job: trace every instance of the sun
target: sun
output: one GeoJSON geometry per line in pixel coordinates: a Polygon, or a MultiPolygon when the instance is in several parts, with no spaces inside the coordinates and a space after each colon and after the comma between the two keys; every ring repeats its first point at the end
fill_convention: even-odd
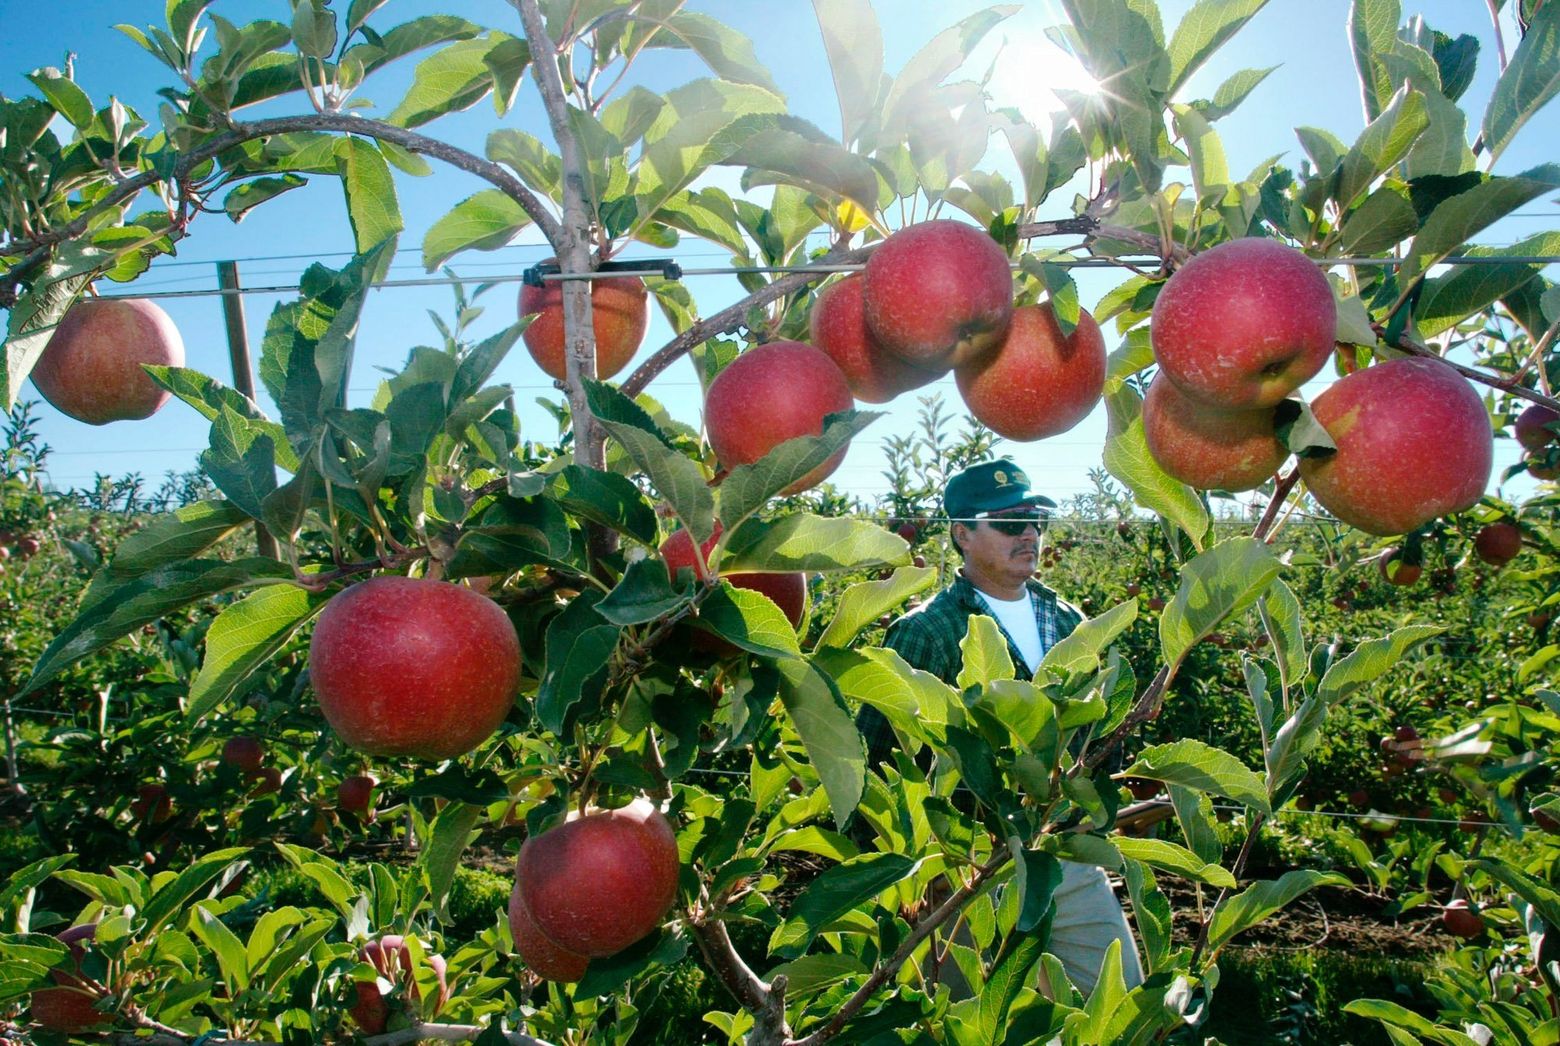
{"type": "Polygon", "coordinates": [[[1103,89],[1078,60],[1049,39],[1036,35],[1005,39],[993,63],[987,90],[995,106],[1015,106],[1028,121],[1039,127],[1049,127],[1051,114],[1063,107],[1056,91],[1071,91],[1098,95],[1103,89]]]}

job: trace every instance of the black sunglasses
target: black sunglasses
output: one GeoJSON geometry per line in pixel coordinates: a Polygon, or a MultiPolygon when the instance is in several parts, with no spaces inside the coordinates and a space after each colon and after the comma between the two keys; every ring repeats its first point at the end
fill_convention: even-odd
{"type": "Polygon", "coordinates": [[[1033,525],[1038,533],[1044,533],[1048,524],[1048,519],[1042,516],[1026,515],[987,516],[982,521],[988,523],[995,531],[1006,536],[1013,537],[1022,535],[1027,528],[1033,525]]]}

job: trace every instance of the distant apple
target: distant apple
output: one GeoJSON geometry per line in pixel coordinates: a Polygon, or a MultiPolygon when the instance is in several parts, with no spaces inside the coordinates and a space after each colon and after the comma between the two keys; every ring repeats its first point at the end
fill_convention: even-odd
{"type": "Polygon", "coordinates": [[[1450,933],[1461,938],[1473,938],[1481,936],[1484,931],[1484,923],[1481,915],[1470,908],[1466,899],[1458,898],[1448,902],[1443,911],[1442,920],[1443,927],[1450,933]]]}
{"type": "Polygon", "coordinates": [[[1551,426],[1560,421],[1560,413],[1542,404],[1531,404],[1518,415],[1514,425],[1514,433],[1519,444],[1527,451],[1540,451],[1560,438],[1551,426]]]}
{"type": "MultiPolygon", "coordinates": [[[[779,444],[795,437],[822,435],[826,415],[851,410],[855,401],[841,369],[821,350],[801,342],[775,341],[747,350],[725,367],[710,384],[704,403],[704,420],[710,444],[723,468],[729,470],[758,461],[779,444]]],[[[842,463],[847,449],[843,448],[780,493],[793,495],[820,483],[842,463]]]]}
{"type": "Polygon", "coordinates": [[[357,814],[370,822],[374,819],[372,796],[379,781],[371,774],[360,774],[347,777],[340,782],[337,789],[337,806],[342,812],[357,814]]]}
{"type": "Polygon", "coordinates": [[[567,951],[556,945],[540,931],[522,902],[520,886],[517,882],[512,890],[508,906],[508,919],[516,950],[522,960],[531,971],[543,979],[561,983],[577,982],[585,975],[590,958],[567,951]]]}
{"type": "MultiPolygon", "coordinates": [[[[800,627],[807,605],[806,575],[800,572],[778,573],[738,573],[721,575],[731,586],[761,593],[775,603],[786,616],[793,628],[800,627]]],[[[675,580],[679,571],[687,569],[709,574],[708,557],[721,536],[722,528],[717,520],[715,532],[701,546],[702,563],[696,566],[691,535],[686,529],[677,530],[661,544],[659,551],[670,577],[675,580]]],[[[738,648],[719,638],[700,632],[695,635],[694,643],[697,647],[725,655],[735,654],[738,648]]]]}
{"type": "Polygon", "coordinates": [[[259,772],[264,759],[264,749],[259,739],[252,736],[240,735],[228,739],[224,745],[221,758],[223,763],[233,766],[245,775],[252,775],[259,772]]]}
{"type": "Polygon", "coordinates": [[[134,816],[150,823],[157,823],[168,819],[172,812],[172,800],[163,784],[154,783],[138,787],[137,798],[130,803],[129,809],[134,816]]]}
{"type": "MultiPolygon", "coordinates": [[[[374,966],[379,979],[355,982],[355,999],[348,1012],[368,1035],[383,1034],[387,1025],[391,1009],[377,980],[382,979],[392,985],[398,980],[404,980],[411,1000],[420,1000],[421,995],[412,973],[412,960],[410,948],[400,934],[387,934],[376,940],[368,940],[360,950],[360,958],[374,966]]],[[[447,963],[441,955],[431,954],[426,956],[426,964],[436,975],[438,987],[436,1011],[448,1002],[447,963]]]]}
{"type": "Polygon", "coordinates": [[[1394,585],[1405,586],[1414,584],[1422,574],[1422,565],[1405,559],[1402,549],[1394,547],[1385,551],[1377,560],[1379,572],[1383,579],[1394,585]]]}
{"type": "Polygon", "coordinates": [[[146,299],[84,299],[73,306],[59,323],[30,374],[34,385],[47,401],[72,418],[94,425],[149,417],[166,403],[171,394],[155,383],[142,368],[143,364],[182,367],[185,361],[184,346],[177,327],[162,309],[146,299]]]}
{"type": "MultiPolygon", "coordinates": [[[[595,378],[605,380],[620,372],[635,355],[643,339],[649,320],[647,288],[639,277],[601,277],[591,281],[592,326],[596,345],[595,378]]],[[[527,350],[544,372],[560,382],[566,379],[565,336],[563,314],[563,281],[545,281],[541,287],[522,284],[519,300],[519,312],[522,317],[537,314],[523,334],[527,350]]]]}
{"type": "Polygon", "coordinates": [[[354,584],[332,598],[319,618],[309,648],[309,673],[322,713],[336,732],[351,748],[373,755],[404,756],[435,760],[464,755],[488,739],[508,716],[520,684],[520,648],[515,629],[501,607],[468,588],[447,582],[388,575],[354,584]]]}
{"type": "Polygon", "coordinates": [[[593,958],[612,955],[639,940],[658,927],[677,897],[680,860],[676,838],[669,823],[653,804],[641,798],[622,808],[576,815],[563,824],[525,840],[518,857],[516,877],[522,903],[541,932],[557,946],[575,954],[593,958]]]}
{"type": "Polygon", "coordinates": [[[258,797],[279,792],[282,784],[283,775],[280,769],[273,767],[264,767],[249,775],[253,782],[249,793],[250,797],[258,797]]]}
{"type": "Polygon", "coordinates": [[[1496,567],[1503,566],[1520,555],[1522,544],[1522,535],[1520,530],[1514,523],[1502,521],[1486,525],[1477,532],[1474,539],[1474,549],[1477,556],[1484,562],[1496,567]]]}
{"type": "Polygon", "coordinates": [[[864,269],[863,300],[866,323],[880,345],[909,363],[930,369],[964,366],[997,348],[1006,336],[1013,311],[1013,282],[1009,258],[1002,248],[986,231],[959,221],[943,219],[918,223],[898,230],[873,251],[864,269]]]}
{"type": "Polygon", "coordinates": [[[1482,399],[1462,376],[1440,360],[1406,357],[1379,363],[1338,380],[1314,399],[1313,414],[1338,446],[1335,453],[1300,459],[1300,471],[1312,496],[1342,521],[1367,533],[1382,535],[1405,534],[1436,518],[1472,507],[1483,495],[1492,467],[1493,438],[1482,399]]]}
{"type": "Polygon", "coordinates": [[[1255,488],[1272,477],[1290,453],[1275,433],[1275,407],[1231,411],[1209,407],[1189,398],[1162,371],[1152,381],[1142,406],[1142,420],[1149,453],[1168,475],[1195,488],[1243,491],[1255,488]]]}
{"type": "Polygon", "coordinates": [[[1297,250],[1270,239],[1245,238],[1226,242],[1199,254],[1180,267],[1162,287],[1153,305],[1150,327],[1154,355],[1161,368],[1189,399],[1226,410],[1274,407],[1317,373],[1335,351],[1336,305],[1330,285],[1316,263],[1297,250]]]}
{"type": "Polygon", "coordinates": [[[818,294],[810,316],[809,336],[813,345],[830,356],[839,367],[855,399],[870,403],[887,403],[900,394],[925,385],[937,379],[946,369],[925,369],[908,363],[879,345],[866,325],[862,297],[863,277],[858,272],[826,287],[818,294]]]}
{"type": "Polygon", "coordinates": [[[1014,309],[1006,338],[997,349],[956,369],[956,384],[972,415],[999,435],[1015,441],[1033,441],[1060,434],[1079,424],[1100,400],[1105,377],[1107,355],[1103,338],[1092,315],[1081,309],[1078,324],[1070,337],[1064,337],[1050,303],[1014,309]]]}

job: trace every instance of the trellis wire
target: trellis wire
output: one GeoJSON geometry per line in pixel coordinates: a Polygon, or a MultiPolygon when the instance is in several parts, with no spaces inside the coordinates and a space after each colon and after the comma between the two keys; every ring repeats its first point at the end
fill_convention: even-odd
{"type": "MultiPolygon", "coordinates": [[[[682,276],[702,276],[760,274],[816,273],[822,275],[863,271],[865,264],[838,265],[758,266],[729,266],[681,268],[682,276]]],[[[155,291],[137,294],[103,295],[108,298],[164,299],[238,295],[296,293],[297,285],[272,285],[266,286],[177,291],[155,291]]],[[[524,282],[524,274],[507,275],[434,277],[381,281],[370,284],[373,289],[524,282]]],[[[1436,265],[1469,266],[1504,264],[1525,264],[1544,265],[1560,263],[1560,255],[1482,256],[1460,255],[1441,259],[1436,265]]],[[[1069,268],[1102,268],[1157,264],[1163,261],[1156,256],[1130,257],[1116,259],[1098,258],[1049,260],[1045,263],[1069,268]]],[[[601,273],[549,273],[539,277],[544,281],[596,280],[629,276],[663,276],[662,268],[647,268],[639,270],[624,269],[601,273]]],[[[1341,266],[1366,267],[1403,265],[1406,258],[1326,258],[1313,260],[1322,267],[1341,266]]]]}

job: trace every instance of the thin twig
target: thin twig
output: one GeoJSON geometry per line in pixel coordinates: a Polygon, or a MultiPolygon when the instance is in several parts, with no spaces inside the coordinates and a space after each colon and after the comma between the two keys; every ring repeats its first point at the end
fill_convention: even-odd
{"type": "Polygon", "coordinates": [[[1498,389],[1510,395],[1543,405],[1560,413],[1560,400],[1525,387],[1512,379],[1493,376],[1447,359],[1428,348],[1413,342],[1405,337],[1400,337],[1395,341],[1386,341],[1384,329],[1379,325],[1373,325],[1388,346],[1413,356],[1436,360],[1452,368],[1469,380],[1498,389]]]}

